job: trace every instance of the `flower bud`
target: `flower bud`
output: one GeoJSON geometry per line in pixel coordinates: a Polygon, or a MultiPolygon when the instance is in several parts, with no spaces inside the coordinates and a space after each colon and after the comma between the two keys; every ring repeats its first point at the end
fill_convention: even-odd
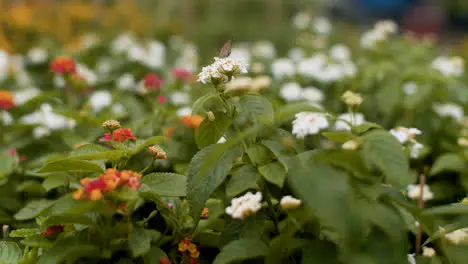
{"type": "Polygon", "coordinates": [[[355,140],[350,140],[346,142],[342,145],[342,147],[343,149],[348,150],[355,150],[359,148],[359,142],[355,140]]]}
{"type": "Polygon", "coordinates": [[[213,112],[212,111],[208,111],[210,112],[207,112],[207,116],[209,120],[213,122],[215,120],[215,116],[213,112]]]}
{"type": "Polygon", "coordinates": [[[466,147],[468,147],[468,139],[466,138],[459,138],[457,142],[459,146],[466,147]]]}
{"type": "Polygon", "coordinates": [[[161,147],[157,146],[151,146],[148,148],[152,155],[153,155],[155,159],[167,159],[167,155],[166,153],[161,147]]]}
{"type": "Polygon", "coordinates": [[[353,91],[347,91],[342,95],[341,99],[342,97],[343,102],[349,106],[358,106],[362,104],[363,100],[363,99],[360,94],[352,92],[353,91]]]}
{"type": "Polygon", "coordinates": [[[119,122],[115,120],[108,120],[106,121],[101,125],[105,128],[110,131],[111,131],[121,128],[121,126],[119,122]]]}
{"type": "Polygon", "coordinates": [[[431,258],[435,256],[436,254],[435,250],[433,248],[427,247],[423,247],[423,256],[426,257],[431,258]]]}
{"type": "Polygon", "coordinates": [[[281,208],[285,210],[292,210],[297,208],[302,205],[302,201],[293,197],[288,195],[289,196],[285,196],[281,199],[280,204],[281,208]]]}

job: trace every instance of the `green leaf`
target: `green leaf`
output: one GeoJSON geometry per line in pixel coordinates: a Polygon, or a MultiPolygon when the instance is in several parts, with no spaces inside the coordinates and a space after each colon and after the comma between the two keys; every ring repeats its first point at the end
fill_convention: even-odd
{"type": "Polygon", "coordinates": [[[78,215],[98,209],[103,207],[103,203],[100,201],[94,201],[86,199],[82,199],[76,200],[72,197],[72,194],[68,194],[63,196],[56,200],[51,209],[51,213],[58,215],[58,214],[63,215],[78,215]]]}
{"type": "Polygon", "coordinates": [[[60,264],[66,261],[73,263],[77,260],[84,257],[96,257],[100,255],[100,251],[98,246],[92,245],[88,245],[78,239],[78,237],[68,237],[60,240],[56,243],[49,249],[44,252],[39,258],[37,264],[60,264]]]}
{"type": "Polygon", "coordinates": [[[187,177],[183,175],[172,173],[152,173],[145,176],[140,180],[143,185],[140,189],[140,192],[152,192],[159,196],[166,196],[181,197],[186,196],[187,182],[187,177]]]}
{"type": "Polygon", "coordinates": [[[50,175],[43,181],[42,186],[44,187],[46,191],[49,191],[58,187],[65,186],[68,182],[68,178],[66,174],[52,174],[54,175],[50,175]]]}
{"type": "Polygon", "coordinates": [[[103,169],[97,164],[93,162],[76,159],[69,158],[51,162],[44,165],[38,172],[39,173],[63,172],[74,171],[88,171],[102,173],[103,169]]]}
{"type": "Polygon", "coordinates": [[[10,232],[9,236],[12,237],[19,237],[23,238],[33,236],[39,234],[39,230],[36,228],[19,228],[21,229],[17,229],[10,232]]]}
{"type": "Polygon", "coordinates": [[[289,171],[287,177],[288,182],[296,196],[303,200],[304,204],[310,209],[319,220],[322,225],[333,228],[344,240],[347,236],[348,224],[347,220],[350,214],[349,196],[350,196],[349,176],[343,171],[330,166],[313,160],[314,152],[306,152],[289,159],[288,164],[289,171]]]}
{"type": "Polygon", "coordinates": [[[267,163],[271,161],[273,157],[272,156],[269,150],[265,146],[256,144],[254,145],[253,145],[247,149],[247,153],[250,159],[254,164],[258,165],[262,165],[267,163]]]}
{"type": "Polygon", "coordinates": [[[236,240],[226,245],[216,257],[213,263],[216,264],[226,264],[243,261],[245,260],[263,257],[268,254],[268,246],[261,241],[256,239],[239,239],[241,240],[236,240]]]}
{"type": "Polygon", "coordinates": [[[386,177],[388,183],[396,186],[401,187],[407,184],[407,179],[409,176],[409,163],[408,158],[402,149],[401,145],[395,137],[386,131],[376,130],[368,133],[361,137],[362,143],[361,153],[365,161],[369,164],[375,166],[383,172],[386,177]]]}
{"type": "Polygon", "coordinates": [[[151,238],[144,228],[136,226],[132,226],[131,232],[129,235],[129,241],[128,239],[129,247],[133,257],[138,257],[143,255],[149,252],[150,248],[151,240],[151,238]]]}
{"type": "Polygon", "coordinates": [[[357,134],[362,134],[372,129],[382,129],[382,125],[381,127],[379,124],[367,122],[363,122],[365,123],[352,127],[352,131],[357,134]]]}
{"type": "Polygon", "coordinates": [[[119,150],[110,150],[99,145],[93,144],[86,144],[74,150],[70,153],[70,157],[73,157],[74,159],[93,160],[105,159],[106,160],[118,160],[126,155],[127,154],[123,151],[119,150]]]}
{"type": "Polygon", "coordinates": [[[287,172],[284,166],[279,162],[275,162],[262,166],[258,167],[258,170],[263,177],[269,182],[281,188],[283,187],[287,172]]]}
{"type": "Polygon", "coordinates": [[[47,219],[42,223],[42,227],[46,228],[55,225],[75,224],[88,225],[92,225],[93,223],[92,219],[89,217],[85,215],[62,215],[60,216],[53,216],[47,217],[47,219]]]}
{"type": "Polygon", "coordinates": [[[309,102],[298,102],[296,103],[290,103],[283,106],[277,111],[276,115],[276,119],[280,122],[288,121],[289,120],[293,118],[297,113],[302,112],[322,112],[324,111],[315,105],[309,102]]]}
{"type": "Polygon", "coordinates": [[[193,103],[192,108],[192,113],[193,115],[197,114],[198,115],[205,116],[206,112],[211,111],[215,112],[217,111],[226,112],[223,101],[220,97],[217,92],[210,92],[200,97],[193,103]]]}
{"type": "Polygon", "coordinates": [[[6,151],[2,151],[1,153],[0,151],[0,158],[1,162],[0,163],[0,179],[4,178],[6,176],[12,172],[14,168],[14,157],[11,155],[6,151]]]}
{"type": "Polygon", "coordinates": [[[428,208],[430,209],[425,209],[422,214],[429,215],[450,215],[455,214],[453,215],[462,214],[468,214],[468,205],[463,203],[453,203],[455,204],[444,205],[428,208]]]}
{"type": "Polygon", "coordinates": [[[274,115],[274,111],[271,103],[264,97],[257,95],[247,94],[239,98],[238,104],[241,108],[241,111],[245,112],[246,114],[250,116],[251,120],[256,123],[265,124],[273,124],[275,116],[274,115]]]}
{"type": "Polygon", "coordinates": [[[377,105],[380,109],[380,110],[383,114],[388,115],[392,113],[401,101],[401,91],[394,83],[394,82],[389,83],[391,84],[385,85],[377,91],[376,96],[376,101],[377,105]]]}
{"type": "Polygon", "coordinates": [[[211,144],[217,143],[217,141],[221,138],[232,123],[231,117],[221,112],[217,112],[213,121],[211,121],[207,118],[205,118],[198,128],[195,133],[195,139],[197,146],[201,149],[211,144]]]}
{"type": "Polygon", "coordinates": [[[336,132],[323,132],[322,135],[335,142],[337,142],[342,144],[350,140],[357,138],[355,135],[349,132],[343,131],[344,132],[338,131],[336,132]]]}
{"type": "Polygon", "coordinates": [[[150,146],[152,146],[164,142],[165,138],[166,137],[160,136],[154,136],[150,138],[149,138],[138,144],[137,145],[130,153],[130,155],[134,155],[138,153],[144,149],[150,146]]]}
{"type": "Polygon", "coordinates": [[[52,205],[56,202],[52,200],[43,199],[39,200],[35,200],[30,202],[13,216],[17,220],[27,220],[32,219],[40,215],[52,206],[52,205]]]}
{"type": "Polygon", "coordinates": [[[203,208],[204,208],[205,203],[213,192],[223,183],[234,163],[235,159],[241,155],[239,149],[235,148],[225,151],[224,153],[212,160],[206,160],[208,155],[215,153],[218,148],[223,149],[230,145],[221,144],[211,145],[198,152],[192,159],[189,166],[188,171],[187,196],[190,206],[192,217],[197,221],[203,208]],[[207,162],[212,166],[204,173],[200,173],[202,165],[206,166],[207,162]]]}
{"type": "Polygon", "coordinates": [[[302,252],[302,259],[301,263],[320,264],[336,264],[340,263],[337,258],[338,254],[337,250],[334,244],[327,241],[322,241],[318,240],[316,241],[312,241],[303,247],[302,252]]]}
{"type": "Polygon", "coordinates": [[[22,252],[19,246],[15,243],[2,241],[1,243],[0,241],[0,262],[6,264],[15,264],[19,263],[20,260],[22,255],[22,252]]]}
{"type": "Polygon", "coordinates": [[[430,171],[429,175],[434,175],[444,171],[454,171],[458,172],[463,170],[465,167],[465,163],[464,161],[459,155],[451,153],[447,153],[442,155],[437,158],[433,166],[430,171]]]}
{"type": "Polygon", "coordinates": [[[150,250],[144,257],[145,264],[150,264],[159,263],[159,259],[164,259],[169,257],[167,255],[161,248],[153,246],[150,250]]]}
{"type": "Polygon", "coordinates": [[[21,239],[21,244],[25,245],[25,246],[41,248],[47,249],[51,247],[53,244],[51,241],[41,234],[38,234],[38,235],[27,237],[22,240],[21,239]]]}
{"type": "Polygon", "coordinates": [[[146,115],[146,112],[144,108],[142,103],[139,101],[133,96],[122,96],[119,98],[119,102],[124,106],[132,120],[139,120],[146,115]]]}
{"type": "Polygon", "coordinates": [[[288,170],[287,165],[287,158],[291,156],[291,149],[287,149],[284,144],[271,140],[266,140],[262,141],[262,144],[268,148],[274,155],[283,165],[286,169],[287,170],[288,170]]]}
{"type": "Polygon", "coordinates": [[[234,197],[245,191],[249,189],[259,189],[259,186],[257,185],[257,181],[260,175],[255,167],[251,165],[243,165],[243,166],[235,170],[230,178],[227,183],[226,188],[226,195],[229,197],[234,197]]]}
{"type": "MultiPolygon", "coordinates": [[[[292,255],[297,251],[303,247],[307,240],[295,238],[288,235],[279,235],[271,240],[269,253],[265,261],[266,264],[288,263],[288,258],[292,255]]],[[[302,262],[305,263],[307,262],[302,262]]]]}
{"type": "Polygon", "coordinates": [[[327,163],[347,170],[348,171],[352,172],[355,177],[362,180],[371,180],[371,176],[359,152],[346,150],[319,150],[314,157],[315,160],[327,163]]]}

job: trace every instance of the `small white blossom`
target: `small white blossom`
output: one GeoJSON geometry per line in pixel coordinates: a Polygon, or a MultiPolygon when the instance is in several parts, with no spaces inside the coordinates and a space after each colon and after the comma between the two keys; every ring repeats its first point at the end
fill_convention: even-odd
{"type": "Polygon", "coordinates": [[[30,49],[27,54],[29,61],[30,61],[35,64],[38,64],[46,62],[48,56],[47,52],[44,49],[37,47],[30,49]]]}
{"type": "Polygon", "coordinates": [[[310,24],[311,22],[311,17],[308,13],[304,12],[300,12],[295,15],[292,20],[292,24],[298,29],[303,29],[307,28],[310,24]]]}
{"type": "Polygon", "coordinates": [[[436,255],[436,251],[432,248],[428,247],[423,247],[423,254],[422,254],[424,257],[431,258],[435,256],[436,255]]]}
{"type": "Polygon", "coordinates": [[[33,130],[33,136],[35,139],[39,139],[50,135],[51,134],[51,130],[49,128],[42,126],[38,126],[40,127],[35,127],[33,130]]]}
{"type": "Polygon", "coordinates": [[[351,56],[351,52],[348,46],[347,46],[343,44],[334,44],[336,45],[332,46],[329,52],[330,52],[330,56],[333,60],[340,61],[345,61],[349,60],[351,56]]]}
{"type": "Polygon", "coordinates": [[[115,53],[121,53],[126,51],[136,44],[136,42],[133,36],[129,33],[124,33],[120,35],[115,39],[114,39],[111,45],[111,50],[115,53]]]}
{"type": "Polygon", "coordinates": [[[217,142],[219,144],[225,143],[227,141],[225,137],[224,136],[220,138],[217,142]]]}
{"type": "Polygon", "coordinates": [[[457,121],[462,121],[464,117],[464,111],[462,107],[458,105],[451,103],[440,104],[438,103],[434,103],[433,106],[434,111],[440,116],[443,117],[451,117],[457,121]]]}
{"type": "Polygon", "coordinates": [[[242,61],[247,64],[250,64],[251,56],[251,54],[247,46],[236,46],[231,49],[231,53],[230,58],[231,58],[237,61],[242,61]]]}
{"type": "Polygon", "coordinates": [[[126,91],[131,90],[136,87],[136,81],[134,76],[130,73],[126,73],[122,75],[117,79],[116,88],[122,91],[126,91]]]}
{"type": "Polygon", "coordinates": [[[341,120],[336,121],[335,128],[337,130],[341,130],[350,131],[352,127],[350,127],[347,122],[352,124],[353,126],[357,126],[362,124],[365,122],[364,115],[361,113],[355,113],[352,115],[348,113],[344,114],[342,114],[338,116],[338,118],[343,120],[341,120]],[[348,122],[342,121],[344,120],[348,122]]]}
{"type": "Polygon", "coordinates": [[[3,124],[6,126],[11,125],[13,122],[13,118],[12,116],[9,112],[2,110],[0,114],[0,120],[2,120],[3,124]]]}
{"type": "Polygon", "coordinates": [[[66,84],[66,82],[64,78],[60,75],[55,75],[53,81],[55,87],[58,88],[64,88],[66,84]]]}
{"type": "Polygon", "coordinates": [[[324,97],[324,96],[323,92],[319,89],[315,87],[307,87],[302,90],[302,98],[311,102],[315,103],[319,103],[323,101],[324,97]]]}
{"type": "Polygon", "coordinates": [[[77,64],[77,71],[78,75],[83,77],[89,85],[94,85],[97,83],[98,79],[98,78],[95,72],[86,67],[85,65],[81,64],[77,64]]]}
{"type": "Polygon", "coordinates": [[[226,84],[226,87],[225,92],[247,91],[251,89],[252,82],[252,78],[244,76],[237,78],[226,84]]]}
{"type": "Polygon", "coordinates": [[[313,23],[313,25],[314,31],[320,34],[324,35],[328,35],[330,34],[332,30],[332,26],[330,22],[327,18],[323,17],[317,17],[313,23]]]}
{"type": "Polygon", "coordinates": [[[259,41],[254,44],[252,48],[252,54],[257,57],[268,59],[271,59],[275,57],[276,53],[276,51],[274,45],[270,42],[266,41],[259,41]]]}
{"type": "Polygon", "coordinates": [[[52,107],[48,104],[42,104],[39,111],[34,112],[25,116],[21,117],[20,122],[26,124],[36,124],[51,130],[59,130],[67,128],[73,128],[77,123],[72,119],[67,118],[58,114],[54,113],[52,107]]]}
{"type": "Polygon", "coordinates": [[[303,94],[302,89],[298,84],[294,82],[290,82],[285,84],[281,87],[279,95],[280,95],[280,97],[289,102],[292,101],[296,101],[302,99],[303,94]]]}
{"type": "Polygon", "coordinates": [[[280,201],[280,205],[282,209],[287,210],[292,210],[297,208],[302,205],[302,201],[293,197],[289,195],[288,196],[284,196],[280,201]]]}
{"type": "Polygon", "coordinates": [[[415,259],[415,255],[413,254],[409,254],[407,255],[409,264],[417,264],[415,259]]]}
{"type": "Polygon", "coordinates": [[[410,146],[409,145],[410,157],[415,159],[419,157],[420,153],[420,150],[424,148],[425,147],[421,144],[415,141],[414,140],[410,146]]]}
{"type": "Polygon", "coordinates": [[[16,105],[22,105],[28,101],[40,95],[41,93],[42,92],[38,89],[34,87],[32,87],[30,88],[18,91],[16,91],[13,93],[14,101],[16,105]]]}
{"type": "Polygon", "coordinates": [[[4,80],[7,77],[9,73],[9,69],[10,59],[8,53],[5,51],[0,49],[0,81],[4,80]]]}
{"type": "MultiPolygon", "coordinates": [[[[411,184],[407,186],[408,196],[410,199],[414,200],[418,200],[420,196],[421,192],[421,188],[420,184],[411,184]]],[[[432,200],[434,197],[434,195],[429,186],[430,185],[425,184],[422,189],[423,194],[422,195],[422,199],[425,201],[432,200]]]]}
{"type": "Polygon", "coordinates": [[[369,31],[364,33],[361,37],[361,46],[364,48],[371,49],[375,48],[377,44],[384,41],[391,35],[397,32],[398,30],[398,26],[392,21],[380,21],[374,25],[373,29],[369,31]]]}
{"type": "Polygon", "coordinates": [[[271,66],[272,74],[274,78],[279,79],[287,78],[289,77],[293,77],[296,71],[295,66],[292,60],[285,58],[281,58],[276,60],[271,64],[271,66]]]}
{"type": "Polygon", "coordinates": [[[248,191],[245,195],[231,200],[231,205],[225,209],[225,212],[233,218],[242,220],[251,215],[259,211],[262,207],[261,200],[262,202],[262,194],[258,191],[255,195],[248,191]]]}
{"type": "Polygon", "coordinates": [[[344,102],[349,106],[358,106],[362,104],[363,100],[362,96],[360,94],[352,92],[353,91],[346,91],[341,97],[344,102]]]}
{"type": "Polygon", "coordinates": [[[104,90],[100,90],[92,93],[90,97],[89,101],[94,112],[99,112],[103,109],[111,105],[112,103],[112,94],[108,91],[104,90]]]}
{"type": "Polygon", "coordinates": [[[254,92],[259,92],[264,89],[270,87],[272,82],[270,77],[268,76],[258,76],[252,80],[251,86],[251,90],[254,92]]]}
{"type": "Polygon", "coordinates": [[[124,114],[126,112],[125,107],[121,104],[114,104],[113,106],[112,104],[111,110],[113,114],[120,115],[124,114]]]}
{"type": "Polygon", "coordinates": [[[143,61],[149,68],[156,69],[163,67],[165,64],[165,51],[166,49],[163,43],[159,41],[154,40],[149,42],[148,47],[146,54],[146,55],[143,61]]]}
{"type": "Polygon", "coordinates": [[[359,143],[358,141],[354,140],[350,140],[346,142],[342,145],[342,147],[343,149],[348,150],[354,150],[358,149],[360,144],[359,143]]]}
{"type": "Polygon", "coordinates": [[[222,78],[225,77],[225,76],[220,73],[213,65],[209,65],[202,68],[202,71],[199,73],[198,78],[198,82],[200,82],[204,84],[211,83],[212,83],[214,79],[216,83],[219,79],[219,82],[222,82],[227,80],[227,78],[222,78]]]}
{"type": "Polygon", "coordinates": [[[410,140],[415,139],[416,136],[421,134],[422,133],[419,129],[415,128],[397,127],[398,128],[391,129],[390,132],[394,137],[398,139],[398,140],[401,144],[405,144],[406,142],[410,140]]]}
{"type": "Polygon", "coordinates": [[[449,242],[456,245],[460,244],[464,244],[468,243],[468,228],[462,228],[446,234],[444,236],[449,242]]]}
{"type": "Polygon", "coordinates": [[[190,95],[184,92],[175,92],[170,95],[170,101],[175,105],[185,105],[189,103],[190,99],[190,95]]]}
{"type": "Polygon", "coordinates": [[[405,95],[411,95],[415,94],[418,90],[418,85],[414,82],[408,82],[403,85],[403,91],[405,95]]]}
{"type": "Polygon", "coordinates": [[[439,71],[442,75],[449,77],[460,77],[464,72],[464,61],[462,58],[458,57],[453,57],[451,58],[443,56],[439,56],[441,57],[438,57],[432,62],[431,67],[439,71]]]}
{"type": "Polygon", "coordinates": [[[295,62],[302,60],[305,57],[305,53],[303,49],[299,48],[294,48],[288,51],[288,58],[295,62]]]}
{"type": "Polygon", "coordinates": [[[213,65],[215,66],[220,73],[227,75],[234,75],[240,73],[247,73],[247,64],[244,63],[240,60],[236,60],[228,57],[226,58],[222,58],[214,57],[215,61],[213,65]]]}
{"type": "Polygon", "coordinates": [[[181,108],[176,111],[176,115],[179,117],[190,116],[192,113],[192,109],[189,107],[184,107],[182,108],[181,108]]]}
{"type": "Polygon", "coordinates": [[[296,119],[292,122],[293,126],[292,130],[292,134],[296,135],[297,138],[303,138],[308,135],[313,135],[318,134],[321,129],[329,128],[329,123],[326,117],[326,114],[321,113],[309,112],[302,112],[297,114],[296,115],[296,119]]]}

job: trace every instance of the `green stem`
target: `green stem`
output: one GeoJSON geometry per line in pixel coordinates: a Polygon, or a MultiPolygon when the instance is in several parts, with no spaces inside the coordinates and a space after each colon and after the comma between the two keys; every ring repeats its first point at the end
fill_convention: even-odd
{"type": "Polygon", "coordinates": [[[279,234],[279,222],[271,201],[271,195],[266,184],[267,183],[263,183],[263,194],[267,203],[268,207],[268,209],[273,219],[276,234],[279,234]]]}
{"type": "Polygon", "coordinates": [[[143,175],[145,172],[146,172],[151,169],[155,160],[155,158],[152,158],[151,162],[141,171],[138,173],[143,175]]]}

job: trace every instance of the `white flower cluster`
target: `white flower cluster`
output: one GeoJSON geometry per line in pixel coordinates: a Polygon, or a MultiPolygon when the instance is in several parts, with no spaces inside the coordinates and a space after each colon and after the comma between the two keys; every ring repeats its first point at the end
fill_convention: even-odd
{"type": "Polygon", "coordinates": [[[273,59],[276,55],[276,51],[275,47],[272,42],[264,41],[261,41],[254,43],[252,47],[252,55],[259,58],[266,59],[273,59]]]}
{"type": "Polygon", "coordinates": [[[262,195],[259,191],[255,194],[250,193],[252,192],[247,192],[246,194],[240,197],[231,200],[231,205],[225,209],[225,212],[233,218],[242,220],[251,215],[259,211],[262,207],[261,200],[262,202],[262,195]]]}
{"type": "Polygon", "coordinates": [[[420,150],[424,147],[423,145],[416,141],[415,137],[418,135],[422,134],[422,133],[419,129],[415,128],[397,127],[398,128],[391,129],[390,132],[400,143],[406,145],[408,148],[410,152],[410,156],[413,158],[418,158],[420,150]]]}
{"type": "Polygon", "coordinates": [[[330,48],[330,52],[329,56],[323,53],[318,53],[311,57],[305,58],[299,61],[297,67],[297,73],[303,77],[312,79],[324,83],[330,83],[355,76],[357,72],[357,68],[350,58],[349,47],[339,44],[330,48]]]}
{"type": "MultiPolygon", "coordinates": [[[[419,184],[411,184],[407,186],[408,197],[413,200],[418,200],[421,194],[421,185],[419,184]]],[[[425,201],[431,200],[434,198],[434,194],[431,190],[429,186],[429,185],[426,184],[422,186],[422,199],[425,201]]]]}
{"type": "Polygon", "coordinates": [[[116,84],[117,89],[121,90],[122,91],[129,91],[135,89],[137,84],[135,77],[130,73],[126,73],[122,75],[117,79],[116,84]]]}
{"type": "Polygon", "coordinates": [[[93,86],[94,85],[98,82],[98,77],[96,73],[83,64],[77,64],[77,69],[76,69],[79,76],[83,77],[86,81],[86,83],[93,86]]]}
{"type": "Polygon", "coordinates": [[[128,33],[124,33],[117,37],[112,43],[111,48],[113,52],[118,54],[122,53],[126,53],[127,57],[132,61],[138,62],[150,68],[155,69],[162,68],[165,64],[165,54],[166,49],[163,43],[155,40],[151,40],[147,43],[145,45],[141,45],[132,35],[128,33]]]}
{"type": "Polygon", "coordinates": [[[198,76],[198,81],[205,84],[210,83],[217,84],[226,82],[232,77],[240,73],[247,73],[247,65],[238,60],[235,60],[229,57],[225,58],[221,58],[215,57],[215,62],[208,66],[203,67],[201,71],[198,76]]]}
{"type": "Polygon", "coordinates": [[[418,85],[414,82],[407,82],[403,84],[403,91],[405,95],[409,96],[417,93],[418,89],[418,85]]]}
{"type": "Polygon", "coordinates": [[[318,106],[323,101],[325,96],[321,90],[315,87],[311,86],[303,88],[297,83],[293,82],[289,82],[284,84],[281,88],[279,93],[280,97],[289,102],[301,100],[306,100],[318,106]]]}
{"type": "Polygon", "coordinates": [[[312,26],[312,30],[316,33],[323,35],[328,35],[331,33],[332,29],[332,25],[327,17],[316,17],[313,21],[311,16],[306,12],[299,12],[293,17],[292,22],[295,28],[302,30],[304,30],[312,26]]]}
{"type": "Polygon", "coordinates": [[[432,106],[434,111],[441,117],[448,117],[452,118],[457,121],[461,122],[463,120],[464,116],[464,111],[462,107],[456,104],[450,103],[443,103],[445,104],[438,103],[434,103],[432,106]]]}
{"type": "Polygon", "coordinates": [[[93,92],[90,97],[89,102],[94,112],[99,112],[103,109],[111,105],[112,103],[112,95],[109,91],[105,90],[99,90],[93,92]]]}
{"type": "Polygon", "coordinates": [[[464,62],[463,58],[459,57],[451,57],[442,56],[435,58],[431,65],[433,69],[435,69],[441,73],[443,75],[447,77],[460,77],[464,72],[464,62]]]}
{"type": "Polygon", "coordinates": [[[293,61],[293,60],[286,58],[282,58],[275,60],[271,65],[271,69],[273,77],[280,80],[286,78],[290,78],[294,76],[296,72],[296,67],[293,61]]]}
{"type": "Polygon", "coordinates": [[[27,54],[27,57],[30,62],[34,64],[39,64],[44,63],[47,61],[48,55],[47,51],[44,50],[44,49],[37,47],[30,49],[27,54]]]}
{"type": "Polygon", "coordinates": [[[248,77],[241,77],[234,79],[230,82],[226,84],[226,88],[225,92],[228,93],[228,92],[245,91],[257,92],[257,93],[271,86],[271,78],[268,76],[259,76],[254,78],[248,77]]]}
{"type": "Polygon", "coordinates": [[[9,56],[7,52],[3,50],[0,49],[0,81],[2,81],[8,76],[9,72],[9,56]]]}
{"type": "Polygon", "coordinates": [[[26,124],[36,124],[40,126],[34,128],[33,133],[34,138],[40,138],[46,136],[50,134],[52,130],[60,130],[68,128],[72,128],[76,125],[76,121],[54,113],[52,107],[48,104],[44,104],[40,106],[40,110],[32,113],[21,118],[19,122],[26,124]]]}
{"type": "Polygon", "coordinates": [[[184,43],[182,46],[179,57],[176,59],[175,66],[183,68],[191,72],[195,72],[198,71],[198,59],[199,61],[197,47],[192,43],[184,43]]]}
{"type": "MultiPolygon", "coordinates": [[[[446,234],[443,237],[451,243],[456,245],[461,244],[468,244],[468,228],[462,228],[446,234]]],[[[440,228],[442,233],[444,231],[443,228],[440,228]]]]}
{"type": "Polygon", "coordinates": [[[386,40],[390,35],[395,34],[398,30],[398,26],[394,22],[389,20],[384,20],[386,21],[381,21],[377,22],[371,30],[366,32],[362,34],[361,39],[361,47],[368,49],[374,49],[378,43],[380,43],[386,40]]]}
{"type": "Polygon", "coordinates": [[[337,120],[335,125],[335,129],[341,131],[350,131],[351,129],[350,123],[353,126],[357,126],[363,124],[365,121],[364,115],[361,113],[357,113],[349,114],[351,113],[346,113],[338,116],[338,120],[337,120]]]}
{"type": "Polygon", "coordinates": [[[314,112],[303,112],[296,114],[296,119],[292,123],[293,127],[291,132],[298,138],[304,138],[308,135],[314,135],[319,133],[321,129],[325,129],[329,127],[329,122],[327,118],[327,114],[314,112]]]}
{"type": "Polygon", "coordinates": [[[14,101],[16,105],[22,105],[35,97],[39,96],[41,94],[41,90],[35,87],[32,87],[25,89],[13,92],[14,101]]]}
{"type": "Polygon", "coordinates": [[[292,210],[297,208],[301,206],[302,202],[302,201],[289,195],[288,196],[284,196],[280,201],[280,205],[282,209],[287,210],[292,210]]]}

